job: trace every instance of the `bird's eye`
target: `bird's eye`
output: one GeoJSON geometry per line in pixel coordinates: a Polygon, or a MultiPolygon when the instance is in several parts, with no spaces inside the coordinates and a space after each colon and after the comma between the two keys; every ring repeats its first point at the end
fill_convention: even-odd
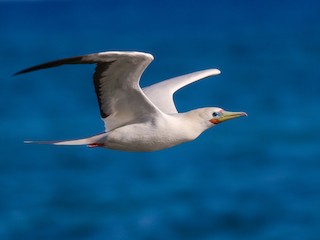
{"type": "Polygon", "coordinates": [[[213,112],[212,116],[213,114],[213,117],[216,117],[220,115],[218,112],[213,112]]]}

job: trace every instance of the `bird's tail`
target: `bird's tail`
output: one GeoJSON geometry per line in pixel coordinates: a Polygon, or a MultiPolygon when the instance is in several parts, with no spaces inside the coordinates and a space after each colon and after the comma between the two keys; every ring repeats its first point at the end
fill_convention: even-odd
{"type": "Polygon", "coordinates": [[[31,141],[27,140],[23,142],[25,143],[28,144],[42,144],[61,145],[86,145],[89,147],[99,147],[97,146],[103,147],[104,145],[105,139],[108,133],[104,132],[103,133],[92,136],[87,138],[71,140],[53,141],[31,141]]]}

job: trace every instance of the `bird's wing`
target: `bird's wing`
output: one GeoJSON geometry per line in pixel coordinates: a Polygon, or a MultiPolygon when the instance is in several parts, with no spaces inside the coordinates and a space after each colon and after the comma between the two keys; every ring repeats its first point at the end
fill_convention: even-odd
{"type": "Polygon", "coordinates": [[[87,63],[85,64],[95,63],[96,67],[95,72],[93,77],[94,81],[95,91],[97,96],[100,109],[100,113],[107,129],[111,130],[129,123],[143,121],[144,117],[152,118],[162,113],[144,94],[139,85],[140,78],[143,72],[153,59],[153,55],[139,52],[100,52],[102,53],[91,54],[70,58],[55,61],[28,68],[15,74],[19,74],[41,69],[59,66],[65,64],[78,64],[87,63]]]}
{"type": "Polygon", "coordinates": [[[147,96],[153,103],[155,105],[163,112],[168,114],[171,113],[178,113],[174,103],[173,96],[176,91],[185,86],[189,84],[204,78],[215,75],[220,74],[220,71],[217,69],[209,69],[192,73],[173,78],[157,83],[147,87],[143,88],[143,91],[147,96]]]}

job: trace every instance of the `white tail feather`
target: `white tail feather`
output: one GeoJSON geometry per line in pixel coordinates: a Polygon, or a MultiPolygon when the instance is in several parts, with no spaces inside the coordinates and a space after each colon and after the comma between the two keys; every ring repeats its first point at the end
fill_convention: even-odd
{"type": "Polygon", "coordinates": [[[42,144],[61,145],[88,145],[92,144],[103,143],[107,134],[108,133],[103,133],[86,138],[80,139],[71,140],[55,141],[24,141],[24,143],[29,144],[42,144]]]}

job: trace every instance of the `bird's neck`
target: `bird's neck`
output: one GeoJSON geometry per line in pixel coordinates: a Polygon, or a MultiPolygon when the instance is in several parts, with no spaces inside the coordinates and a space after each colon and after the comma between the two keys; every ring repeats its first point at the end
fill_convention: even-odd
{"type": "Polygon", "coordinates": [[[208,121],[209,122],[204,121],[203,117],[201,117],[200,113],[195,110],[193,110],[191,111],[178,114],[182,125],[186,126],[186,128],[190,129],[196,136],[196,137],[200,135],[203,132],[212,126],[212,124],[208,121]]]}

